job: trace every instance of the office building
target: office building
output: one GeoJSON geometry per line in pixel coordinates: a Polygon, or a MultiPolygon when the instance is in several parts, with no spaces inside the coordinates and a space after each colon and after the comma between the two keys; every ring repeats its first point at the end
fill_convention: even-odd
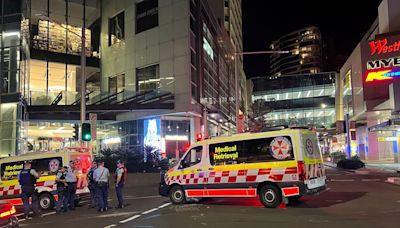
{"type": "Polygon", "coordinates": [[[224,27],[220,25],[207,2],[198,0],[143,0],[139,1],[119,0],[35,0],[13,1],[15,12],[3,7],[2,17],[10,21],[10,26],[2,26],[4,53],[10,53],[2,56],[8,68],[3,67],[3,84],[1,92],[2,128],[10,131],[2,130],[1,145],[1,156],[5,156],[35,151],[53,150],[76,145],[73,134],[74,125],[79,123],[81,79],[80,56],[82,27],[85,26],[86,44],[86,90],[87,118],[98,118],[93,145],[96,151],[106,148],[121,148],[131,150],[142,150],[145,145],[155,147],[168,157],[180,156],[188,145],[195,140],[196,133],[211,135],[228,134],[235,131],[236,122],[235,109],[234,45],[224,27]]]}

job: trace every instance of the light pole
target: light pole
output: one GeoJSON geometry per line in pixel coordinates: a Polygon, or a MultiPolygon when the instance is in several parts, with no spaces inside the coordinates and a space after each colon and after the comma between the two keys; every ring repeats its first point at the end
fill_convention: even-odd
{"type": "Polygon", "coordinates": [[[236,109],[235,107],[236,113],[236,133],[241,133],[239,132],[238,123],[239,118],[240,102],[239,85],[238,66],[238,59],[237,61],[238,56],[251,55],[270,54],[287,54],[291,52],[289,51],[264,51],[244,52],[236,52],[235,50],[234,56],[234,60],[235,84],[235,97],[236,109]]]}

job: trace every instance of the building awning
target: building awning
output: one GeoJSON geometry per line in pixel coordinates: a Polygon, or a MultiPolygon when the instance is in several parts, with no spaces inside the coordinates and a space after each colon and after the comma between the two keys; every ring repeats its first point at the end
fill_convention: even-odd
{"type": "Polygon", "coordinates": [[[400,119],[390,119],[390,120],[373,126],[368,128],[368,131],[373,131],[371,132],[378,131],[399,131],[400,129],[400,119]]]}

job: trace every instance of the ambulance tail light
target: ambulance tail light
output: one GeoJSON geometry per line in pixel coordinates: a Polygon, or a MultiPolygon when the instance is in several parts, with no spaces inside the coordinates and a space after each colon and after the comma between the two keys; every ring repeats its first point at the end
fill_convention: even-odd
{"type": "Polygon", "coordinates": [[[299,180],[305,180],[306,178],[306,174],[305,163],[302,161],[298,161],[298,170],[299,180]]]}
{"type": "Polygon", "coordinates": [[[14,205],[10,204],[2,204],[4,205],[0,205],[0,217],[1,219],[8,218],[15,214],[16,214],[16,210],[14,205]]]}

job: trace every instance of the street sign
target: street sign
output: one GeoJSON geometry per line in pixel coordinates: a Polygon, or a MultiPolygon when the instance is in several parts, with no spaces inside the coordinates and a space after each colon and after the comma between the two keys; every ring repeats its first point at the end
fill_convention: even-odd
{"type": "Polygon", "coordinates": [[[97,114],[95,113],[89,113],[89,118],[91,126],[91,136],[92,140],[96,140],[97,138],[97,130],[96,132],[97,126],[97,114]]]}

